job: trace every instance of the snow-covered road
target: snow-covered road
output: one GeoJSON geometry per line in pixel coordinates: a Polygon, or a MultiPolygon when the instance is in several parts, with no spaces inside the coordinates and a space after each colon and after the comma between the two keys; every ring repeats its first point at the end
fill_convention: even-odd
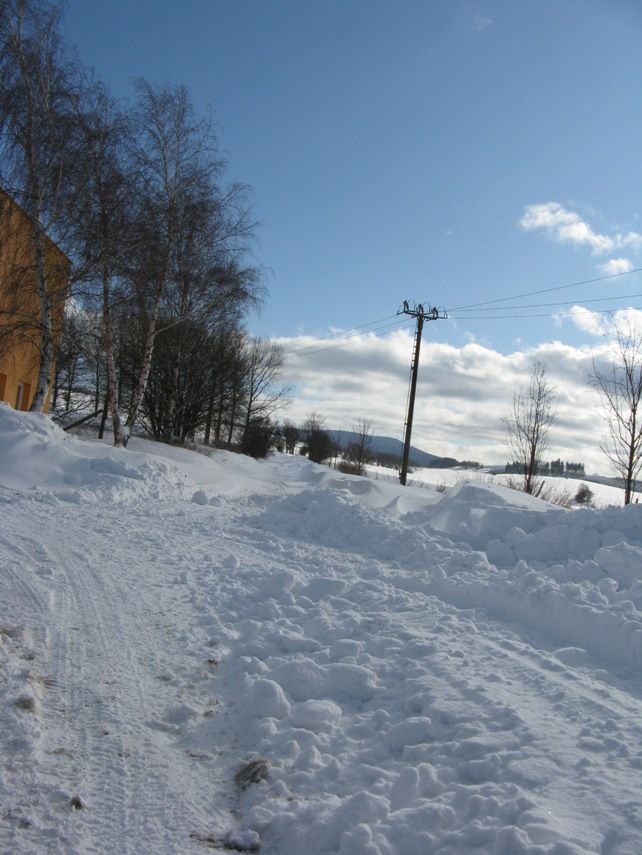
{"type": "Polygon", "coordinates": [[[0,511],[0,752],[0,851],[4,853],[129,853],[133,855],[259,850],[266,855],[636,855],[642,853],[642,511],[638,508],[567,512],[498,488],[463,484],[442,494],[337,475],[300,459],[280,457],[262,464],[222,453],[211,458],[165,449],[163,459],[72,440],[34,417],[0,410],[0,511]],[[267,777],[244,788],[233,779],[241,767],[259,756],[268,762],[267,777]]]}

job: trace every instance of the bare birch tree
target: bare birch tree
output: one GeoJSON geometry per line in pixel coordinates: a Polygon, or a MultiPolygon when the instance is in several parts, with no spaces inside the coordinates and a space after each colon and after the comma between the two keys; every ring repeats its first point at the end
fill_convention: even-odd
{"type": "MultiPolygon", "coordinates": [[[[260,299],[257,270],[242,263],[254,230],[245,201],[245,187],[234,184],[225,190],[221,185],[224,163],[219,156],[210,121],[197,115],[184,87],[154,87],[144,81],[138,83],[139,100],[133,116],[138,140],[133,152],[141,177],[140,203],[137,220],[137,247],[130,274],[137,293],[140,313],[145,325],[144,344],[138,379],[132,394],[126,428],[128,436],[136,421],[149,376],[156,337],[163,330],[187,320],[216,326],[215,316],[241,315],[248,305],[260,299]]],[[[174,336],[176,351],[175,371],[169,381],[164,434],[170,438],[175,421],[174,414],[178,401],[178,383],[185,354],[189,351],[184,337],[174,336]]]]}
{"type": "Polygon", "coordinates": [[[601,369],[593,359],[593,382],[601,397],[609,437],[600,447],[612,464],[622,481],[625,506],[632,502],[637,480],[642,464],[642,335],[631,327],[626,330],[616,329],[616,341],[615,362],[610,369],[601,369]]]}
{"type": "Polygon", "coordinates": [[[542,463],[544,454],[548,447],[550,430],[555,418],[556,402],[553,388],[548,382],[544,365],[539,361],[533,365],[529,387],[515,392],[510,416],[504,420],[508,444],[523,476],[522,488],[524,492],[537,496],[541,493],[545,482],[536,476],[542,463]]]}
{"type": "Polygon", "coordinates": [[[182,217],[189,200],[218,168],[218,164],[208,159],[211,141],[209,125],[196,117],[185,87],[154,87],[145,81],[138,81],[138,104],[133,116],[137,139],[133,152],[141,177],[137,226],[138,250],[131,273],[138,291],[138,302],[145,320],[145,336],[142,360],[136,385],[133,392],[125,428],[125,445],[136,420],[148,380],[161,306],[171,280],[172,256],[176,246],[182,217]]]}
{"type": "Polygon", "coordinates": [[[373,439],[373,419],[363,415],[352,428],[351,437],[346,450],[348,459],[354,466],[355,470],[354,474],[363,475],[365,470],[365,465],[368,461],[373,439]]]}
{"type": "Polygon", "coordinates": [[[307,418],[303,424],[302,431],[305,437],[305,443],[307,447],[307,454],[310,460],[317,463],[321,463],[333,454],[333,445],[332,440],[326,427],[325,417],[313,411],[307,418]]]}
{"type": "Polygon", "coordinates": [[[277,409],[285,403],[290,389],[278,383],[283,363],[283,351],[281,347],[268,340],[256,338],[246,344],[246,356],[245,360],[246,372],[244,380],[245,392],[245,418],[243,434],[246,435],[253,420],[258,418],[265,419],[271,417],[277,409]]]}
{"type": "Polygon", "coordinates": [[[283,423],[281,431],[285,446],[285,453],[294,454],[295,452],[296,445],[300,438],[300,429],[287,419],[283,423]]]}
{"type": "Polygon", "coordinates": [[[125,117],[117,109],[110,95],[102,85],[92,83],[86,87],[79,105],[80,147],[78,158],[82,179],[82,190],[78,198],[80,216],[77,223],[78,255],[81,260],[86,284],[96,288],[102,323],[102,339],[107,377],[107,406],[111,417],[114,445],[118,447],[125,445],[127,438],[120,409],[116,363],[116,335],[114,317],[115,301],[124,296],[119,292],[123,277],[123,257],[126,252],[131,223],[132,198],[136,191],[136,182],[131,170],[127,171],[124,143],[127,137],[128,125],[125,117]]]}

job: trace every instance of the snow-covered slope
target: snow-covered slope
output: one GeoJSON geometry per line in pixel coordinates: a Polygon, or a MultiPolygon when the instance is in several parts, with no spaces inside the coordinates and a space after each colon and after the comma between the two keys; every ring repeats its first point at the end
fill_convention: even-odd
{"type": "MultiPolygon", "coordinates": [[[[438,487],[442,490],[456,485],[463,481],[472,481],[477,484],[483,483],[508,486],[516,477],[500,473],[492,474],[483,470],[416,468],[408,478],[408,483],[414,486],[427,486],[438,487]]],[[[586,479],[546,476],[544,480],[546,489],[552,491],[552,495],[558,499],[566,499],[571,503],[581,485],[588,487],[592,494],[591,504],[598,507],[609,505],[622,506],[624,494],[622,488],[596,479],[600,476],[590,476],[586,479]]],[[[381,466],[372,465],[367,467],[369,477],[379,480],[398,482],[398,472],[381,466]]]]}
{"type": "Polygon", "coordinates": [[[278,456],[262,463],[216,451],[209,456],[134,440],[128,452],[62,435],[44,416],[19,414],[2,405],[0,412],[0,852],[135,855],[247,850],[280,855],[641,855],[642,699],[642,508],[569,511],[479,481],[459,484],[444,493],[340,475],[299,458],[278,456]]]}

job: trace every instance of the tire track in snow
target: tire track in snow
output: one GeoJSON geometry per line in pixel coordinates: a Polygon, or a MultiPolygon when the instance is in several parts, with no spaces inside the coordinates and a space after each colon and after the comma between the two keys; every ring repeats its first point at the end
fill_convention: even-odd
{"type": "Polygon", "coordinates": [[[35,548],[23,531],[16,537],[12,517],[4,520],[3,533],[0,537],[0,625],[14,643],[7,645],[19,655],[18,661],[8,660],[3,682],[8,679],[6,702],[15,706],[17,693],[34,700],[34,705],[30,712],[23,712],[19,740],[4,743],[2,739],[3,777],[0,788],[4,793],[0,807],[0,846],[7,840],[6,853],[45,851],[56,838],[51,819],[45,812],[43,823],[35,824],[33,819],[42,813],[41,807],[45,799],[40,774],[40,762],[46,741],[43,737],[45,713],[55,689],[48,668],[49,645],[51,641],[49,629],[52,602],[49,590],[50,556],[45,547],[39,544],[35,548]],[[40,574],[34,555],[41,560],[40,574]],[[37,848],[31,849],[32,841],[37,848]]]}
{"type": "MultiPolygon", "coordinates": [[[[162,851],[170,844],[180,845],[171,830],[181,826],[181,817],[177,814],[178,793],[168,785],[168,768],[152,734],[145,725],[145,717],[150,715],[150,704],[134,651],[134,643],[128,636],[129,622],[123,622],[118,609],[113,608],[114,601],[124,606],[123,590],[109,591],[100,575],[90,570],[93,576],[91,589],[80,573],[76,575],[75,595],[83,611],[90,613],[97,644],[92,654],[95,660],[100,656],[112,665],[114,693],[111,697],[104,726],[117,742],[119,762],[115,777],[122,785],[123,791],[118,806],[123,813],[122,826],[125,831],[126,852],[135,855],[145,846],[155,845],[162,851]],[[92,589],[102,593],[100,610],[91,592],[92,589]]],[[[136,644],[139,651],[150,646],[142,623],[138,623],[136,644]]],[[[101,817],[111,825],[111,806],[101,808],[101,817]]],[[[99,789],[95,796],[100,797],[100,782],[89,782],[99,789]]],[[[104,840],[101,830],[95,839],[104,840]]]]}
{"type": "MultiPolygon", "coordinates": [[[[2,575],[11,579],[25,595],[32,608],[32,616],[38,620],[47,609],[47,604],[44,597],[24,578],[29,572],[33,557],[25,547],[25,543],[30,544],[29,540],[21,533],[20,537],[9,539],[4,535],[0,535],[0,547],[6,551],[3,560],[2,575]],[[22,558],[22,565],[17,558],[22,558]]],[[[43,551],[49,558],[48,554],[38,543],[39,550],[43,551]]]]}
{"type": "MultiPolygon", "coordinates": [[[[47,671],[53,683],[43,708],[44,748],[40,760],[43,779],[52,781],[52,791],[44,795],[34,815],[34,827],[27,833],[36,851],[130,855],[146,852],[203,852],[203,844],[188,837],[191,832],[210,834],[218,821],[223,828],[232,824],[228,813],[213,801],[217,792],[216,769],[202,759],[196,760],[174,745],[174,731],[155,729],[152,722],[177,703],[177,692],[184,694],[183,685],[164,685],[159,679],[159,652],[168,641],[161,618],[155,631],[150,616],[165,605],[151,579],[147,586],[131,572],[124,572],[124,579],[110,578],[108,562],[101,564],[106,542],[93,534],[91,521],[76,519],[74,510],[61,506],[55,524],[45,512],[37,523],[40,539],[25,545],[25,555],[45,557],[44,543],[57,541],[50,526],[65,525],[68,542],[76,545],[47,551],[46,561],[57,573],[47,671]],[[71,811],[68,798],[77,793],[86,807],[71,811]],[[55,781],[64,780],[63,792],[55,792],[55,781]]],[[[156,534],[140,523],[137,530],[146,532],[149,550],[167,554],[162,522],[156,534]]],[[[23,589],[22,604],[28,595],[35,606],[43,603],[18,577],[23,589]]],[[[105,524],[123,525],[120,510],[105,524]]],[[[99,529],[110,514],[102,510],[99,529]]],[[[121,561],[127,550],[115,548],[121,561]]],[[[175,654],[174,644],[164,657],[175,654]]],[[[126,544],[127,532],[120,539],[126,544]]]]}

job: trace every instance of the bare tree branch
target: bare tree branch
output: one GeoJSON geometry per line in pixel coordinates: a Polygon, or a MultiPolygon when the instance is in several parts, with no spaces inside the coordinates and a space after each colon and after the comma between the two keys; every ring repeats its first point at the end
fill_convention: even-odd
{"type": "Polygon", "coordinates": [[[536,478],[548,446],[549,435],[556,413],[554,390],[547,380],[545,366],[537,361],[533,366],[530,382],[526,390],[517,391],[514,396],[511,414],[504,420],[508,444],[515,460],[519,463],[523,476],[523,492],[538,496],[543,486],[543,480],[536,478]]]}
{"type": "Polygon", "coordinates": [[[593,358],[593,383],[601,397],[608,434],[601,448],[622,480],[625,504],[631,503],[642,464],[642,335],[631,327],[626,330],[616,329],[616,343],[615,362],[610,369],[602,369],[593,358]]]}

